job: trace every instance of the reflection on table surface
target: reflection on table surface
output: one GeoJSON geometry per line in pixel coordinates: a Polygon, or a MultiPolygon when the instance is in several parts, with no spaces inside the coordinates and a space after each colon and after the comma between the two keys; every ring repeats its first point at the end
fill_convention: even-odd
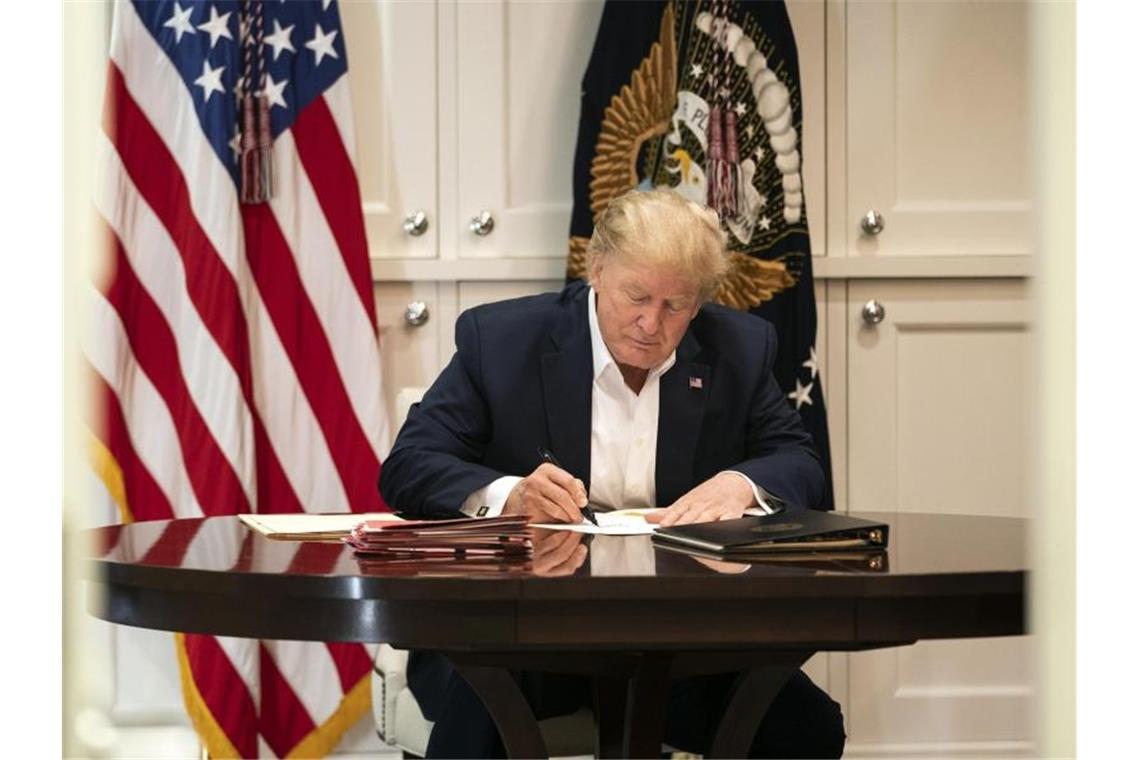
{"type": "Polygon", "coordinates": [[[666,550],[652,543],[650,536],[594,536],[566,531],[533,529],[534,556],[517,563],[434,562],[399,563],[358,560],[350,547],[334,542],[298,542],[273,540],[249,529],[234,516],[146,522],[92,529],[92,556],[114,563],[218,572],[350,576],[454,576],[498,578],[615,577],[673,577],[727,575],[883,574],[896,575],[1005,571],[1025,569],[1025,519],[932,514],[855,513],[859,516],[890,523],[890,546],[886,553],[779,557],[744,563],[666,550]]]}

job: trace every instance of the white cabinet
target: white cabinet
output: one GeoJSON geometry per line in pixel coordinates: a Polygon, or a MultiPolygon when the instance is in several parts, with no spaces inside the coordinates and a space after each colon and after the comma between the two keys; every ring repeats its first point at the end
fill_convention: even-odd
{"type": "MultiPolygon", "coordinates": [[[[838,53],[828,70],[829,100],[846,122],[829,121],[830,255],[844,257],[874,273],[911,259],[910,272],[922,273],[921,259],[950,259],[959,279],[848,280],[845,303],[831,302],[826,310],[832,359],[846,367],[846,375],[832,371],[833,441],[846,450],[836,453],[837,495],[849,511],[940,512],[1028,517],[1032,346],[1028,289],[1024,279],[980,279],[996,269],[996,257],[1025,256],[1031,251],[1028,7],[1025,3],[900,2],[838,2],[829,10],[829,52],[838,53]],[[872,209],[882,215],[884,227],[876,236],[861,229],[861,218],[872,209]],[[883,321],[869,326],[862,311],[872,301],[883,307],[883,321]]],[[[832,658],[844,692],[849,757],[1033,755],[1031,643],[1026,637],[986,640],[924,642],[913,646],[832,658]]],[[[891,565],[905,572],[907,546],[894,546],[891,565]]]]}
{"type": "Polygon", "coordinates": [[[577,132],[580,85],[601,15],[602,2],[534,2],[499,0],[343,3],[358,151],[358,166],[373,260],[560,258],[565,256],[572,200],[571,170],[577,132]],[[427,229],[418,236],[404,230],[406,216],[423,211],[427,229]],[[486,211],[493,224],[483,235],[471,230],[471,219],[486,211]]]}
{"type": "Polygon", "coordinates": [[[451,354],[449,349],[445,355],[441,350],[442,345],[452,346],[451,331],[455,316],[450,299],[440,297],[441,289],[446,290],[439,282],[387,282],[374,284],[374,293],[381,344],[381,374],[384,399],[391,440],[383,442],[383,453],[387,452],[397,432],[396,396],[402,388],[429,386],[451,354]],[[406,315],[410,304],[422,304],[426,310],[418,320],[409,320],[406,315]]]}
{"type": "Polygon", "coordinates": [[[844,242],[848,256],[978,256],[1027,254],[1030,246],[1029,5],[1021,2],[968,2],[941,0],[929,2],[846,2],[846,113],[847,191],[844,242]],[[871,209],[880,212],[886,225],[879,235],[864,234],[859,220],[871,209]]]}
{"type": "MultiPolygon", "coordinates": [[[[1031,351],[1027,286],[1020,280],[964,281],[868,281],[849,284],[847,309],[848,497],[849,511],[930,512],[1028,517],[1029,386],[1031,351]],[[881,323],[869,325],[863,315],[866,304],[874,302],[884,310],[881,323]]],[[[1031,640],[1021,637],[986,640],[940,641],[847,656],[847,714],[850,756],[879,756],[904,749],[910,755],[950,756],[981,753],[998,757],[1033,753],[1031,640]]],[[[894,545],[891,552],[892,570],[907,572],[907,546],[894,545]]],[[[946,546],[946,552],[969,551],[969,547],[946,546]]]]}
{"type": "Polygon", "coordinates": [[[602,2],[527,2],[523,0],[482,0],[457,3],[455,33],[457,150],[453,176],[457,202],[458,253],[463,258],[565,257],[572,201],[572,169],[578,126],[581,81],[593,46],[603,6],[602,2]],[[493,230],[482,236],[469,229],[470,220],[485,210],[494,221],[493,230]]]}
{"type": "Polygon", "coordinates": [[[946,282],[870,281],[850,284],[848,296],[848,506],[850,510],[948,512],[983,515],[1028,516],[1027,489],[1028,408],[1026,395],[1030,365],[1029,306],[1023,282],[959,280],[946,282]],[[864,319],[863,308],[874,300],[885,312],[882,322],[870,327],[864,319]]]}
{"type": "Polygon", "coordinates": [[[453,325],[459,310],[478,302],[559,287],[564,265],[572,200],[571,171],[577,132],[580,85],[601,15],[602,2],[533,2],[498,0],[418,2],[342,3],[357,147],[357,163],[373,268],[385,267],[399,279],[381,278],[374,287],[382,340],[383,388],[389,419],[395,420],[395,397],[401,388],[428,386],[453,353],[453,325]],[[404,313],[411,302],[422,302],[428,309],[428,321],[416,327],[405,322],[404,313]],[[471,230],[470,219],[486,210],[494,225],[483,236],[471,230]],[[405,219],[418,211],[423,213],[427,227],[418,235],[405,230],[405,219]],[[462,282],[498,277],[499,285],[462,282]]]}
{"type": "MultiPolygon", "coordinates": [[[[482,304],[497,301],[559,290],[564,283],[560,280],[546,281],[479,282],[459,283],[457,290],[458,307],[460,311],[482,304]]],[[[449,349],[454,350],[453,343],[449,349]]]]}
{"type": "Polygon", "coordinates": [[[438,177],[439,99],[437,90],[439,6],[430,2],[399,2],[377,3],[354,2],[340,5],[347,49],[355,131],[357,173],[361,189],[370,253],[374,259],[412,259],[433,258],[438,255],[439,225],[438,177]],[[422,211],[428,224],[418,237],[403,230],[405,216],[422,211]]]}
{"type": "Polygon", "coordinates": [[[1033,688],[1031,640],[1023,637],[989,639],[926,641],[911,646],[849,654],[849,700],[845,707],[848,742],[844,757],[874,757],[895,756],[943,758],[956,757],[1036,757],[1032,740],[1033,688]]]}

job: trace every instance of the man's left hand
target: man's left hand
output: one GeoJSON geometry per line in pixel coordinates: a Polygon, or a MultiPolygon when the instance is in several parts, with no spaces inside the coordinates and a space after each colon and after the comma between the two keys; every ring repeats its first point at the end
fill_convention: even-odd
{"type": "Polygon", "coordinates": [[[673,525],[741,518],[745,509],[756,506],[754,493],[746,479],[734,473],[724,472],[713,477],[691,490],[666,509],[648,514],[645,519],[649,522],[658,523],[663,527],[673,525]]]}

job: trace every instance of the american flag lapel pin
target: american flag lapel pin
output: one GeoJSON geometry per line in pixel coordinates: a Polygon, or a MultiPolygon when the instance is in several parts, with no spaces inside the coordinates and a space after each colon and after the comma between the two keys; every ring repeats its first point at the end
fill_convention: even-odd
{"type": "Polygon", "coordinates": [[[698,377],[689,377],[689,388],[692,390],[699,390],[703,388],[703,382],[702,378],[698,377]]]}

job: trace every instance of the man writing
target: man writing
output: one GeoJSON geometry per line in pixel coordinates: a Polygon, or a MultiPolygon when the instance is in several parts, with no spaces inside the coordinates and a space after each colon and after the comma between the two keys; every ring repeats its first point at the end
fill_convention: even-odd
{"type": "MultiPolygon", "coordinates": [[[[457,354],[419,404],[413,407],[383,468],[380,486],[386,501],[412,516],[526,514],[541,522],[580,522],[586,502],[605,508],[665,506],[650,519],[664,525],[737,518],[749,511],[770,512],[777,499],[792,510],[815,507],[823,493],[823,473],[809,438],[771,375],[776,349],[773,327],[759,318],[707,303],[726,268],[724,240],[716,214],[669,191],[632,192],[614,200],[598,220],[588,249],[590,284],[572,283],[560,292],[481,306],[461,314],[456,327],[457,354]],[[552,452],[560,466],[539,460],[539,450],[552,452]]],[[[429,720],[435,720],[428,756],[488,756],[502,753],[497,734],[479,699],[439,656],[414,652],[409,663],[409,683],[429,720]]],[[[838,706],[801,672],[790,680],[768,711],[752,747],[754,756],[839,757],[845,740],[838,706]]],[[[670,692],[667,743],[697,753],[708,747],[716,711],[722,710],[735,673],[678,680],[670,692]]],[[[525,688],[538,716],[572,711],[588,692],[563,679],[555,690],[548,675],[544,687],[525,688]]]]}

